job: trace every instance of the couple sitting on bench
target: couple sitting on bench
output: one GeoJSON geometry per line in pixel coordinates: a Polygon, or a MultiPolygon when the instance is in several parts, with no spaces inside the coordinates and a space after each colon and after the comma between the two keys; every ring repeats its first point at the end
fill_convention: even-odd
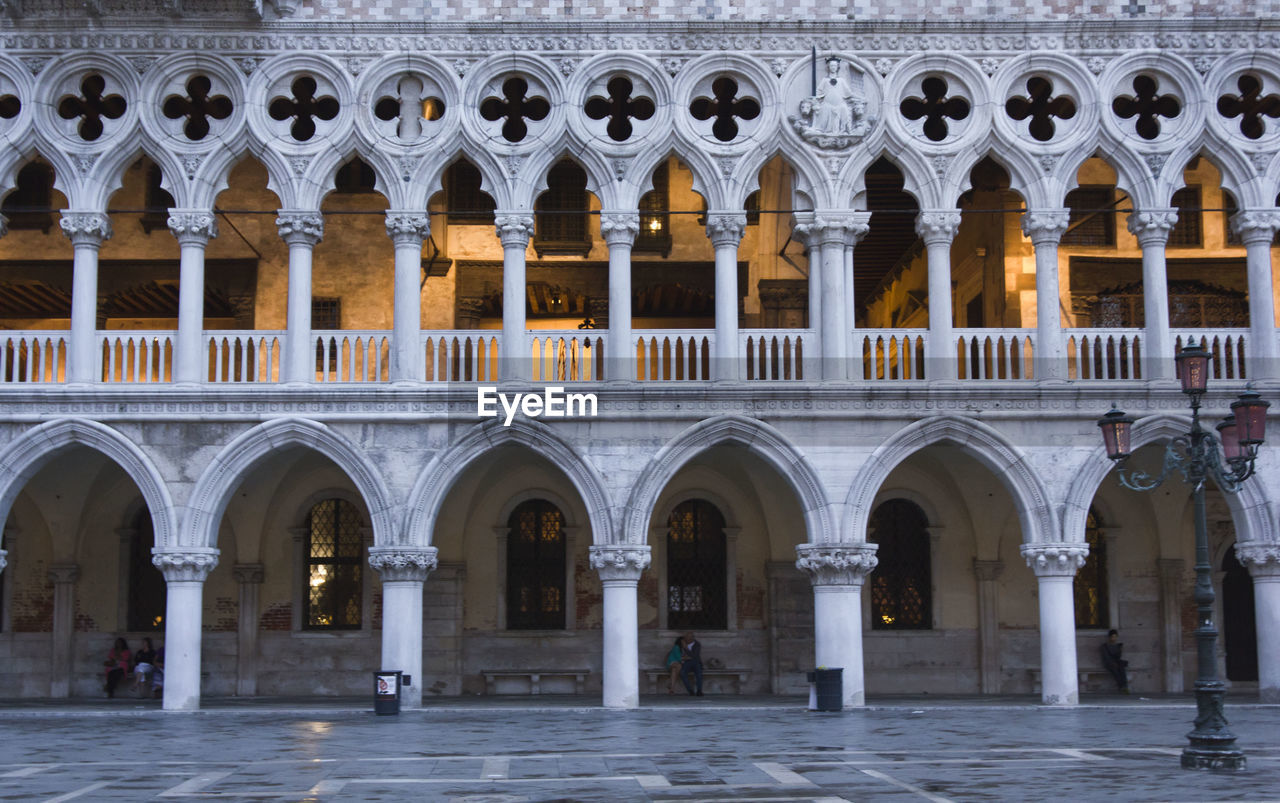
{"type": "Polygon", "coordinates": [[[678,674],[690,696],[703,696],[703,665],[701,657],[701,645],[691,632],[676,638],[666,658],[665,665],[669,671],[668,694],[675,693],[675,681],[678,674]],[[690,675],[694,676],[696,684],[690,682],[690,675]]]}

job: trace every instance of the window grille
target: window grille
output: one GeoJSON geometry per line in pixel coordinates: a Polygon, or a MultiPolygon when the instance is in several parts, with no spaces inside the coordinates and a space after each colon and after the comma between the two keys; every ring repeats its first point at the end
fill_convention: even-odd
{"type": "Polygon", "coordinates": [[[1109,627],[1109,607],[1107,589],[1107,561],[1106,542],[1102,536],[1100,521],[1095,511],[1090,509],[1087,517],[1085,534],[1089,552],[1083,567],[1077,572],[1074,582],[1074,595],[1076,627],[1080,629],[1100,629],[1109,627]]]}
{"type": "Polygon", "coordinates": [[[668,628],[675,629],[714,630],[727,628],[727,550],[723,516],[715,506],[704,500],[690,500],[677,505],[668,520],[667,556],[668,610],[668,628]]]}
{"type": "Polygon", "coordinates": [[[445,180],[449,218],[450,222],[464,224],[493,224],[496,205],[492,197],[481,190],[482,176],[478,169],[468,161],[463,160],[453,163],[448,170],[445,180]]]}
{"type": "Polygon", "coordinates": [[[335,192],[341,194],[364,194],[376,192],[376,173],[370,165],[358,158],[354,158],[340,167],[335,176],[335,192]]]}
{"type": "Polygon", "coordinates": [[[529,629],[544,630],[564,629],[566,618],[566,545],[564,531],[564,516],[554,504],[541,499],[527,501],[517,506],[508,519],[507,564],[507,628],[513,630],[529,629]]]}
{"type": "Polygon", "coordinates": [[[1070,211],[1068,229],[1062,236],[1061,244],[1065,246],[1114,246],[1116,242],[1115,212],[1112,208],[1114,201],[1114,189],[1108,186],[1102,187],[1082,187],[1068,192],[1065,202],[1070,211]]]}
{"type": "Polygon", "coordinates": [[[341,499],[326,499],[314,506],[308,516],[306,551],[307,557],[307,587],[304,622],[307,630],[341,630],[360,629],[362,622],[363,567],[364,549],[360,514],[354,505],[341,499]]]}
{"type": "Polygon", "coordinates": [[[747,225],[758,225],[760,220],[760,194],[758,190],[748,195],[744,203],[744,210],[746,214],[746,221],[747,225]]]}
{"type": "Polygon", "coordinates": [[[55,176],[52,167],[42,162],[32,162],[27,164],[18,172],[15,189],[6,196],[0,206],[0,212],[7,217],[9,230],[21,230],[38,229],[47,234],[53,225],[52,204],[52,195],[55,176]]]}
{"type": "Polygon", "coordinates": [[[903,499],[893,499],[882,503],[872,515],[869,530],[869,540],[878,545],[876,556],[878,563],[871,575],[872,628],[882,630],[932,629],[931,548],[925,514],[916,504],[903,499]]]}
{"type": "Polygon", "coordinates": [[[587,177],[585,171],[573,161],[566,159],[554,164],[548,174],[548,188],[535,202],[535,221],[534,248],[539,257],[548,254],[574,254],[584,256],[590,251],[591,243],[588,227],[587,177]]]}
{"type": "MultiPolygon", "coordinates": [[[[341,298],[325,297],[313,297],[311,305],[311,327],[312,331],[321,330],[340,330],[341,306],[341,298]]],[[[331,347],[327,367],[324,355],[324,343],[316,338],[316,371],[321,372],[338,370],[339,353],[340,349],[336,347],[331,347]]]]}
{"type": "Polygon", "coordinates": [[[639,230],[632,251],[661,253],[665,257],[669,255],[672,247],[672,239],[670,231],[669,198],[669,173],[668,164],[664,161],[653,173],[653,189],[642,196],[639,202],[639,230]]]}
{"type": "Polygon", "coordinates": [[[1178,219],[1170,233],[1168,247],[1199,247],[1202,243],[1202,207],[1200,186],[1188,186],[1175,192],[1172,199],[1172,204],[1178,211],[1178,219]]]}
{"type": "Polygon", "coordinates": [[[152,549],[155,545],[153,521],[149,510],[144,507],[137,515],[129,539],[129,553],[127,599],[127,629],[131,632],[160,631],[163,627],[167,596],[166,584],[162,573],[152,562],[152,549]]]}
{"type": "Polygon", "coordinates": [[[177,206],[171,194],[162,187],[163,176],[160,167],[152,163],[147,166],[146,173],[146,184],[144,202],[144,211],[140,218],[140,226],[149,234],[156,229],[167,229],[168,225],[169,209],[177,206]]]}

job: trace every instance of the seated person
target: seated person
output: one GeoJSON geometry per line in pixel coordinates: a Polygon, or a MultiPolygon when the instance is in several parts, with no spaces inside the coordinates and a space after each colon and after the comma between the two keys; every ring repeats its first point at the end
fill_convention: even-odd
{"type": "Polygon", "coordinates": [[[668,653],[665,659],[665,666],[669,673],[668,688],[668,693],[673,694],[675,690],[675,683],[680,674],[684,658],[684,636],[679,636],[675,640],[671,649],[668,653]]]}
{"type": "Polygon", "coordinates": [[[136,653],[134,657],[136,662],[134,668],[134,682],[131,688],[132,692],[144,688],[151,682],[151,678],[154,672],[154,664],[156,657],[156,651],[149,636],[143,639],[143,645],[136,653]]]}

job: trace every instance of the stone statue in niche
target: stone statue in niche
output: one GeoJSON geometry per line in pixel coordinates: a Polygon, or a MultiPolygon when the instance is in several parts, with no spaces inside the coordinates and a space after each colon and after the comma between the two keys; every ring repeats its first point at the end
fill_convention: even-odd
{"type": "Polygon", "coordinates": [[[862,76],[853,72],[841,59],[832,57],[826,60],[826,75],[819,81],[814,67],[811,84],[811,96],[800,99],[797,116],[789,116],[789,121],[799,136],[807,142],[824,149],[841,149],[849,147],[865,136],[874,122],[874,118],[868,115],[866,96],[863,90],[862,76]]]}

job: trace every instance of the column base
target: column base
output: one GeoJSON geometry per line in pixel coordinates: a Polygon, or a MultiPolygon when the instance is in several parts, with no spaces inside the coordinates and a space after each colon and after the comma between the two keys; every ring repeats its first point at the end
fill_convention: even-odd
{"type": "Polygon", "coordinates": [[[1239,750],[1218,751],[1217,750],[1187,747],[1181,755],[1181,767],[1185,769],[1225,771],[1244,771],[1247,767],[1246,756],[1239,750]]]}

